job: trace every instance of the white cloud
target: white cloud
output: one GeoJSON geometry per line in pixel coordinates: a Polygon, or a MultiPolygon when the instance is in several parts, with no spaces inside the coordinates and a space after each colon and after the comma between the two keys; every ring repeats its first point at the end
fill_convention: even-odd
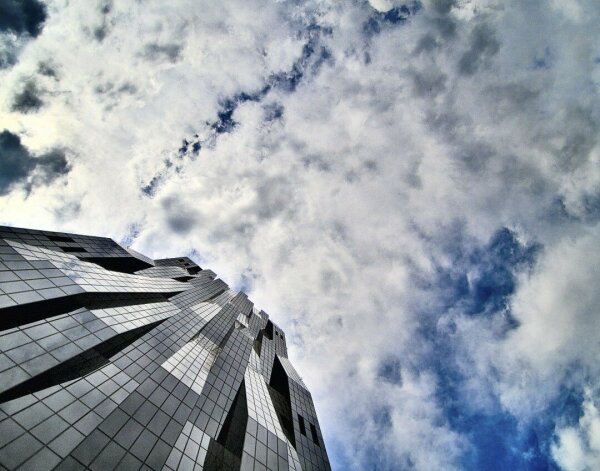
{"type": "Polygon", "coordinates": [[[578,238],[562,240],[560,244],[549,248],[533,275],[523,282],[513,302],[514,313],[521,326],[509,335],[496,362],[501,364],[505,374],[500,387],[502,400],[507,407],[521,416],[538,415],[551,399],[559,393],[560,386],[575,386],[587,377],[596,381],[600,376],[596,356],[600,343],[600,327],[597,313],[600,300],[596,290],[590,289],[598,277],[599,257],[596,249],[600,227],[596,225],[592,230],[578,238]]]}
{"type": "Polygon", "coordinates": [[[583,406],[583,415],[576,426],[562,428],[557,430],[557,442],[552,448],[552,452],[556,460],[562,468],[568,471],[586,471],[600,468],[600,414],[593,399],[588,389],[583,406]]]}

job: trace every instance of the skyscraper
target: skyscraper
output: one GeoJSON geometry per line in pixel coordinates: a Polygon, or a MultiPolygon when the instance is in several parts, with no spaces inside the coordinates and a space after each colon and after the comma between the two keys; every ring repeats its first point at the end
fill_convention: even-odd
{"type": "Polygon", "coordinates": [[[288,359],[284,332],[262,311],[258,311],[243,292],[234,292],[210,270],[204,270],[187,257],[153,260],[105,238],[0,226],[0,468],[38,470],[105,469],[184,470],[330,470],[329,462],[310,392],[288,359]]]}

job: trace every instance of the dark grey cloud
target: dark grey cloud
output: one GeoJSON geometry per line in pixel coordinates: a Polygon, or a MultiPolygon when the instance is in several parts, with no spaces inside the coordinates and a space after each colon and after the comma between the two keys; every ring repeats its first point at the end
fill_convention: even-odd
{"type": "Polygon", "coordinates": [[[27,34],[33,37],[38,36],[42,30],[47,14],[45,5],[37,0],[2,0],[0,3],[0,32],[8,31],[18,35],[27,34]]]}
{"type": "Polygon", "coordinates": [[[417,47],[417,52],[426,51],[430,51],[441,45],[441,43],[455,38],[458,26],[456,19],[451,13],[452,8],[456,6],[456,0],[435,0],[429,2],[426,11],[429,21],[430,30],[426,33],[420,41],[417,47]]]}
{"type": "Polygon", "coordinates": [[[125,82],[119,85],[109,81],[98,85],[94,88],[94,92],[100,95],[106,95],[112,98],[117,98],[121,95],[127,94],[132,95],[137,92],[137,88],[134,83],[129,82],[125,82]]]}
{"type": "Polygon", "coordinates": [[[476,72],[483,66],[499,51],[500,45],[496,37],[495,31],[485,23],[475,26],[471,34],[470,46],[460,59],[458,64],[459,72],[464,75],[472,75],[476,72]]]}
{"type": "Polygon", "coordinates": [[[157,44],[159,43],[150,43],[145,46],[141,55],[146,59],[156,61],[165,59],[172,63],[177,62],[180,58],[181,52],[183,48],[182,45],[175,43],[157,44]]]}
{"type": "Polygon", "coordinates": [[[438,41],[435,39],[434,35],[428,33],[423,36],[419,41],[415,50],[415,55],[423,52],[430,52],[437,48],[439,45],[438,41]]]}
{"type": "Polygon", "coordinates": [[[413,82],[416,95],[421,96],[427,96],[434,97],[441,93],[445,90],[447,77],[438,70],[431,69],[429,70],[419,71],[415,70],[413,73],[413,82]]]}
{"type": "Polygon", "coordinates": [[[283,177],[274,177],[266,179],[256,188],[257,196],[257,204],[256,208],[258,217],[264,220],[268,220],[273,218],[283,212],[292,209],[294,202],[294,198],[290,181],[283,177]]]}
{"type": "Polygon", "coordinates": [[[600,124],[594,116],[592,110],[580,107],[576,107],[568,111],[565,129],[566,138],[558,153],[558,162],[562,170],[570,172],[574,171],[588,163],[591,159],[591,155],[598,142],[598,134],[600,130],[600,124]]]}
{"type": "Polygon", "coordinates": [[[433,0],[429,2],[430,8],[438,14],[443,15],[447,15],[456,4],[456,0],[433,0]]]}
{"type": "Polygon", "coordinates": [[[34,81],[28,80],[24,85],[22,90],[15,95],[11,106],[11,110],[16,112],[27,113],[36,112],[44,105],[44,101],[40,97],[42,93],[34,81]]]}
{"type": "Polygon", "coordinates": [[[494,148],[487,143],[474,141],[474,142],[464,142],[457,150],[455,157],[463,164],[466,169],[475,174],[481,174],[486,170],[488,163],[495,159],[497,155],[494,148]]]}
{"type": "Polygon", "coordinates": [[[321,286],[325,293],[330,293],[334,291],[339,291],[339,288],[343,281],[340,275],[336,272],[332,270],[327,269],[320,272],[320,277],[321,286]]]}
{"type": "Polygon", "coordinates": [[[112,11],[113,5],[112,1],[108,0],[102,3],[100,9],[101,13],[105,15],[109,14],[112,11]]]}
{"type": "Polygon", "coordinates": [[[35,178],[35,183],[49,184],[58,176],[67,174],[70,170],[70,166],[66,158],[64,151],[60,149],[54,149],[37,158],[36,163],[38,172],[35,178]]]}
{"type": "Polygon", "coordinates": [[[164,175],[158,174],[153,176],[149,183],[142,187],[141,190],[143,194],[149,197],[155,196],[156,192],[160,185],[164,180],[164,175]]]}
{"type": "Polygon", "coordinates": [[[448,106],[437,110],[428,112],[425,121],[430,128],[432,130],[438,133],[448,140],[452,140],[457,138],[460,132],[468,123],[468,119],[462,116],[451,107],[453,106],[448,106]]]}
{"type": "Polygon", "coordinates": [[[0,194],[4,195],[8,192],[14,183],[24,180],[35,168],[35,161],[32,157],[27,149],[22,145],[18,136],[4,130],[0,135],[0,194]]]}
{"type": "Polygon", "coordinates": [[[446,40],[453,39],[456,35],[456,31],[458,27],[453,17],[447,16],[441,16],[432,20],[431,25],[442,39],[446,40]]]}
{"type": "MultiPolygon", "coordinates": [[[[300,161],[306,169],[316,169],[322,172],[331,172],[331,164],[326,160],[325,156],[313,153],[309,153],[300,157],[300,161]]],[[[303,146],[298,145],[297,147],[303,148],[303,146]]]]}
{"type": "Polygon", "coordinates": [[[8,68],[14,65],[17,61],[17,47],[13,38],[9,36],[4,38],[4,41],[0,41],[0,69],[8,68]]]}
{"type": "Polygon", "coordinates": [[[455,36],[457,28],[457,24],[455,20],[448,16],[443,16],[433,20],[432,25],[440,36],[445,40],[451,39],[455,36]]]}
{"type": "Polygon", "coordinates": [[[415,2],[409,7],[405,5],[393,8],[385,12],[375,11],[363,24],[363,33],[367,36],[373,36],[381,33],[386,28],[406,22],[410,15],[414,14],[421,8],[420,3],[415,2]]]}
{"type": "Polygon", "coordinates": [[[540,90],[524,85],[526,84],[515,82],[517,83],[508,83],[499,85],[495,84],[486,88],[486,92],[496,105],[495,112],[501,114],[504,110],[508,113],[514,113],[522,110],[522,107],[531,105],[540,94],[540,90]]]}
{"type": "Polygon", "coordinates": [[[175,233],[182,234],[186,234],[190,232],[193,228],[195,224],[194,220],[188,217],[185,213],[180,213],[174,212],[168,214],[167,218],[167,222],[169,226],[175,233]]]}
{"type": "Polygon", "coordinates": [[[104,40],[108,33],[108,26],[104,24],[95,28],[94,29],[92,33],[94,37],[98,42],[102,42],[104,40]]]}
{"type": "Polygon", "coordinates": [[[0,0],[0,70],[10,68],[16,64],[20,53],[26,43],[33,37],[37,37],[43,28],[43,24],[46,18],[46,10],[45,5],[37,0],[0,0]]]}
{"type": "Polygon", "coordinates": [[[266,122],[277,120],[282,118],[284,113],[284,108],[282,104],[278,102],[268,103],[263,106],[264,114],[264,118],[266,122]]]}
{"type": "Polygon", "coordinates": [[[41,61],[38,65],[38,73],[43,76],[50,77],[55,78],[53,79],[58,79],[58,72],[57,68],[52,62],[48,61],[41,61]]]}
{"type": "Polygon", "coordinates": [[[178,197],[167,197],[160,202],[165,213],[165,218],[169,228],[175,233],[184,235],[189,233],[194,228],[198,222],[199,216],[197,212],[188,206],[178,197]]]}
{"type": "Polygon", "coordinates": [[[101,22],[99,25],[93,28],[88,32],[96,41],[101,42],[104,40],[110,31],[110,24],[107,18],[111,12],[113,6],[111,1],[105,1],[100,3],[100,14],[102,15],[101,22]]]}
{"type": "Polygon", "coordinates": [[[95,86],[93,90],[99,101],[103,104],[104,109],[108,111],[120,106],[123,104],[123,100],[130,96],[135,96],[139,91],[137,86],[133,83],[129,81],[125,81],[121,83],[110,81],[106,81],[95,86]]]}
{"type": "Polygon", "coordinates": [[[402,376],[401,365],[400,360],[396,357],[392,356],[384,359],[379,365],[377,374],[379,379],[383,381],[395,384],[402,385],[402,376]]]}
{"type": "Polygon", "coordinates": [[[49,184],[58,177],[66,174],[71,170],[63,150],[55,149],[38,157],[34,157],[26,147],[22,144],[19,136],[5,129],[0,134],[0,196],[8,194],[16,185],[23,184],[28,191],[32,190],[34,186],[49,184]]]}
{"type": "Polygon", "coordinates": [[[65,221],[72,220],[76,218],[80,215],[82,207],[81,206],[81,202],[77,201],[70,201],[62,204],[53,209],[53,213],[56,219],[60,221],[65,221]]]}

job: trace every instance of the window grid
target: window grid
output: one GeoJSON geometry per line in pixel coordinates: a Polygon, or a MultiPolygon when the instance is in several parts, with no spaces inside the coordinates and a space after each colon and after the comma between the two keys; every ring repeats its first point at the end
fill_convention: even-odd
{"type": "Polygon", "coordinates": [[[310,393],[287,358],[285,334],[271,321],[272,334],[266,335],[269,314],[256,309],[244,293],[235,293],[210,270],[203,270],[186,257],[153,261],[106,238],[0,227],[0,312],[0,354],[0,467],[12,469],[183,469],[199,467],[208,459],[221,459],[224,466],[251,470],[330,469],[310,393]],[[275,359],[279,358],[289,385],[289,395],[271,392],[269,382],[275,359]],[[246,427],[239,430],[239,456],[227,439],[233,408],[246,427]],[[287,439],[275,406],[292,408],[294,445],[287,439]],[[102,260],[124,259],[126,267],[150,267],[124,272],[103,268],[102,260]],[[301,414],[317,441],[300,434],[297,414],[301,414]]]}

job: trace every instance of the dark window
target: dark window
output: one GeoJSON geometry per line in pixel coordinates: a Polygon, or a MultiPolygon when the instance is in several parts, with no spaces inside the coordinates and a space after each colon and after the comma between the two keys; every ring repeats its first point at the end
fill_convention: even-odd
{"type": "Polygon", "coordinates": [[[65,252],[73,252],[78,253],[87,252],[86,250],[80,247],[59,247],[65,252]]]}
{"type": "Polygon", "coordinates": [[[306,436],[306,431],[305,424],[304,420],[302,416],[298,414],[298,416],[300,431],[301,433],[306,436]]]}
{"type": "Polygon", "coordinates": [[[315,425],[311,423],[310,424],[311,433],[313,441],[316,445],[320,446],[318,437],[315,425]]]}
{"type": "Polygon", "coordinates": [[[49,240],[57,242],[75,242],[72,238],[63,236],[49,235],[47,236],[49,240]]]}
{"type": "Polygon", "coordinates": [[[266,335],[269,340],[273,340],[273,334],[274,330],[272,322],[269,320],[264,330],[266,335]]]}

